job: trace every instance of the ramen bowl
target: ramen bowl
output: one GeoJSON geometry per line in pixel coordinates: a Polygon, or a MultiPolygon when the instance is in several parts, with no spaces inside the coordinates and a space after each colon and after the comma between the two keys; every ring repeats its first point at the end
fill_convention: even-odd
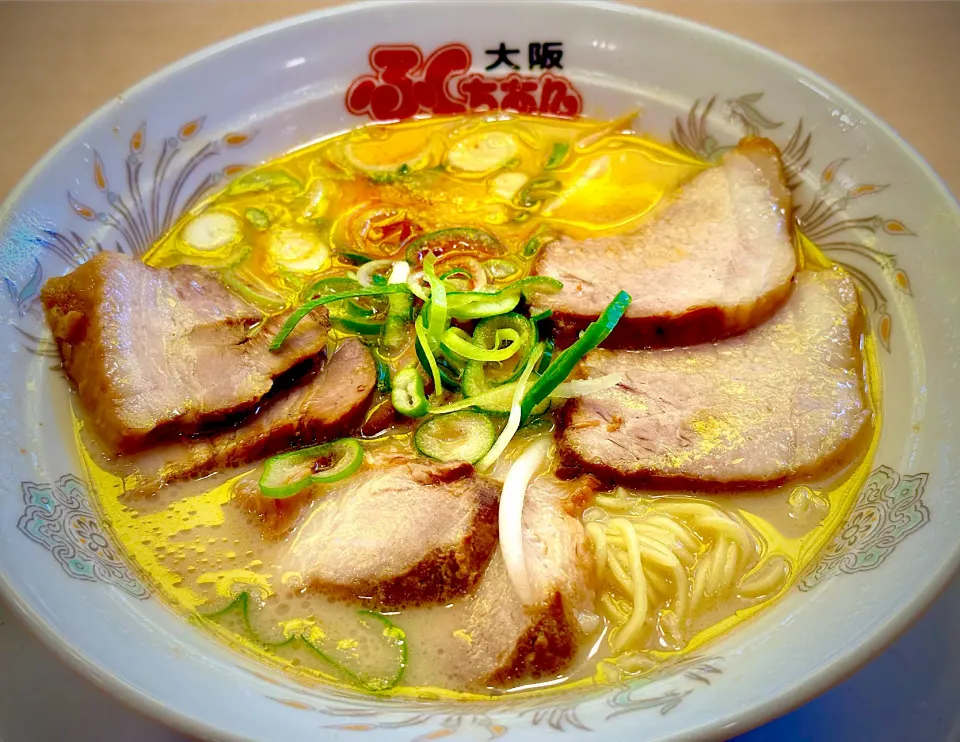
{"type": "Polygon", "coordinates": [[[957,298],[960,208],[930,168],[890,128],[825,80],[780,57],[733,37],[664,15],[605,3],[382,2],[347,6],[284,21],[209,48],[147,79],[84,121],[33,169],[0,210],[0,270],[6,289],[0,303],[4,352],[0,463],[9,475],[0,507],[0,588],[25,621],[67,662],[121,700],[191,735],[220,739],[283,740],[331,736],[380,740],[600,737],[655,740],[728,738],[794,708],[876,655],[931,602],[960,562],[960,501],[956,497],[960,407],[954,382],[960,357],[957,298]],[[218,643],[175,615],[128,564],[84,479],[67,410],[70,394],[40,312],[38,293],[44,279],[65,273],[101,249],[141,255],[179,215],[247,167],[322,137],[369,122],[472,110],[510,110],[551,116],[613,118],[641,108],[638,129],[707,160],[749,135],[769,137],[782,149],[804,231],[856,277],[879,352],[883,387],[882,432],[870,473],[844,523],[786,596],[741,626],[650,675],[627,681],[480,702],[373,695],[298,682],[218,643]]]}

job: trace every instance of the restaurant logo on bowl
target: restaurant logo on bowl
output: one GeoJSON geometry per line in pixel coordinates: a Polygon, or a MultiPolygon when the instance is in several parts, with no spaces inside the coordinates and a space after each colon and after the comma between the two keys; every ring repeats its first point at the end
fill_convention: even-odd
{"type": "Polygon", "coordinates": [[[372,47],[368,61],[373,74],[364,74],[354,79],[347,92],[345,102],[347,110],[354,115],[366,115],[375,120],[402,120],[421,114],[446,115],[502,110],[526,114],[547,115],[575,118],[582,112],[582,97],[571,82],[555,70],[563,70],[563,49],[560,41],[527,42],[525,49],[502,42],[495,48],[483,50],[488,62],[483,72],[471,72],[473,57],[469,48],[459,42],[438,47],[425,58],[421,49],[414,45],[380,45],[372,47]]]}

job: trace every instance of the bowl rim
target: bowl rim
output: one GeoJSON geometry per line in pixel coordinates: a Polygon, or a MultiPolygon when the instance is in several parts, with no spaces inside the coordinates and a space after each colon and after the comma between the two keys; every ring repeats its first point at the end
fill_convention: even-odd
{"type": "MultiPolygon", "coordinates": [[[[761,700],[685,731],[671,734],[667,739],[720,739],[749,731],[802,706],[816,696],[848,678],[880,654],[922,616],[960,570],[960,542],[916,595],[884,620],[873,634],[849,645],[817,669],[761,700]]],[[[129,708],[154,721],[188,735],[247,742],[253,738],[238,736],[165,704],[145,690],[135,686],[87,653],[72,648],[46,619],[18,592],[0,563],[0,594],[25,626],[66,665],[129,708]]],[[[310,11],[267,23],[207,46],[157,70],[121,92],[77,123],[24,174],[0,205],[0,222],[6,219],[24,192],[56,156],[83,137],[83,132],[103,122],[122,102],[148,90],[156,83],[241,44],[287,29],[365,9],[394,7],[399,4],[429,6],[445,0],[353,0],[337,6],[310,11]]],[[[867,120],[894,143],[960,213],[960,198],[953,194],[939,174],[894,128],[859,101],[822,76],[776,52],[737,35],[660,10],[633,6],[613,0],[553,0],[573,7],[619,13],[716,39],[743,49],[768,66],[777,66],[799,78],[815,82],[829,97],[860,111],[867,120]]],[[[463,4],[480,8],[482,0],[466,0],[463,4]]],[[[542,0],[520,0],[525,4],[542,4],[542,0]]]]}

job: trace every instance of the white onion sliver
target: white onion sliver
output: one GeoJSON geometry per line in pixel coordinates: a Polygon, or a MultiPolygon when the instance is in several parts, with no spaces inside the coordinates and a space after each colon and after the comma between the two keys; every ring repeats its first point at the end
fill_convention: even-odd
{"type": "Polygon", "coordinates": [[[486,471],[494,465],[502,454],[520,427],[521,421],[521,402],[526,392],[527,382],[543,353],[543,345],[541,342],[533,352],[517,383],[517,387],[512,398],[511,407],[507,422],[500,435],[492,447],[476,466],[479,471],[486,471]]]}
{"type": "Polygon", "coordinates": [[[405,261],[394,261],[391,273],[388,279],[388,284],[405,284],[410,274],[410,265],[405,261]]]}
{"type": "Polygon", "coordinates": [[[373,276],[378,272],[394,265],[394,261],[385,259],[369,261],[358,269],[357,274],[357,279],[361,286],[368,287],[373,286],[373,276]]]}
{"type": "Polygon", "coordinates": [[[424,284],[424,273],[421,269],[409,274],[406,280],[407,285],[415,296],[426,302],[429,298],[428,288],[424,284]]]}
{"type": "Polygon", "coordinates": [[[562,399],[584,396],[611,388],[619,384],[624,379],[621,373],[613,373],[600,377],[589,379],[574,380],[562,383],[549,395],[553,398],[562,399]]]}
{"type": "Polygon", "coordinates": [[[512,465],[508,471],[505,478],[499,504],[499,538],[500,548],[509,578],[521,602],[525,605],[533,603],[533,596],[524,556],[522,534],[522,513],[526,490],[532,476],[542,464],[551,446],[551,438],[541,438],[528,446],[512,465]]]}

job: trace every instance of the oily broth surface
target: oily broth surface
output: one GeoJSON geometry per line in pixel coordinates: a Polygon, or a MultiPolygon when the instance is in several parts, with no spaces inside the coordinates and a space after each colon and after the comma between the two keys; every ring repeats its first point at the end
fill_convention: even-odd
{"type": "MultiPolygon", "coordinates": [[[[358,129],[297,151],[257,169],[282,185],[262,190],[225,190],[193,212],[211,210],[229,213],[242,225],[242,235],[231,244],[202,252],[184,242],[181,222],[144,259],[157,267],[191,262],[224,271],[238,265],[272,301],[262,307],[269,313],[297,303],[298,291],[316,279],[355,270],[345,253],[361,253],[374,258],[398,258],[410,236],[448,227],[473,226],[497,235],[523,275],[530,269],[522,247],[543,231],[582,237],[633,230],[669,191],[707,166],[668,147],[602,123],[517,117],[509,119],[434,119],[358,129]],[[490,131],[512,138],[516,145],[509,162],[486,173],[449,169],[449,153],[466,139],[490,131]],[[270,235],[290,229],[329,249],[324,262],[293,270],[276,251],[270,235]],[[525,176],[526,181],[512,197],[506,197],[504,171],[525,176]],[[520,206],[517,193],[539,180],[544,184],[520,206]],[[270,226],[255,225],[246,218],[252,208],[266,215],[270,226]],[[550,159],[565,147],[565,155],[555,164],[550,159]]],[[[146,501],[125,496],[125,481],[109,473],[84,442],[84,423],[79,412],[75,417],[76,440],[105,521],[142,575],[176,610],[236,648],[283,667],[305,681],[344,683],[344,679],[314,654],[288,647],[272,649],[252,639],[242,622],[201,618],[226,605],[241,590],[254,595],[252,621],[261,638],[281,638],[283,625],[317,624],[330,636],[349,642],[356,631],[358,605],[299,592],[297,575],[285,570],[283,556],[292,537],[264,538],[262,523],[232,502],[237,481],[258,471],[254,466],[170,486],[146,501]]],[[[777,593],[757,602],[733,598],[707,604],[697,613],[687,645],[671,648],[652,634],[644,649],[660,662],[689,652],[757,612],[790,587],[841,524],[869,471],[880,428],[879,412],[874,412],[870,444],[862,457],[840,473],[761,492],[692,496],[739,515],[760,537],[761,558],[780,554],[790,566],[789,577],[777,593]]],[[[386,614],[406,635],[410,664],[396,693],[465,696],[445,660],[463,640],[464,599],[446,605],[406,609],[386,614]]],[[[530,687],[609,679],[597,662],[610,654],[604,618],[564,677],[533,682],[530,687]]],[[[880,378],[872,338],[862,341],[872,409],[879,411],[880,378]]],[[[368,453],[411,450],[408,435],[387,436],[368,444],[368,453]]],[[[830,265],[814,246],[801,239],[800,253],[807,268],[830,265]]],[[[321,491],[300,516],[301,523],[324,504],[321,491]]],[[[636,493],[657,499],[680,494],[636,493]]]]}

